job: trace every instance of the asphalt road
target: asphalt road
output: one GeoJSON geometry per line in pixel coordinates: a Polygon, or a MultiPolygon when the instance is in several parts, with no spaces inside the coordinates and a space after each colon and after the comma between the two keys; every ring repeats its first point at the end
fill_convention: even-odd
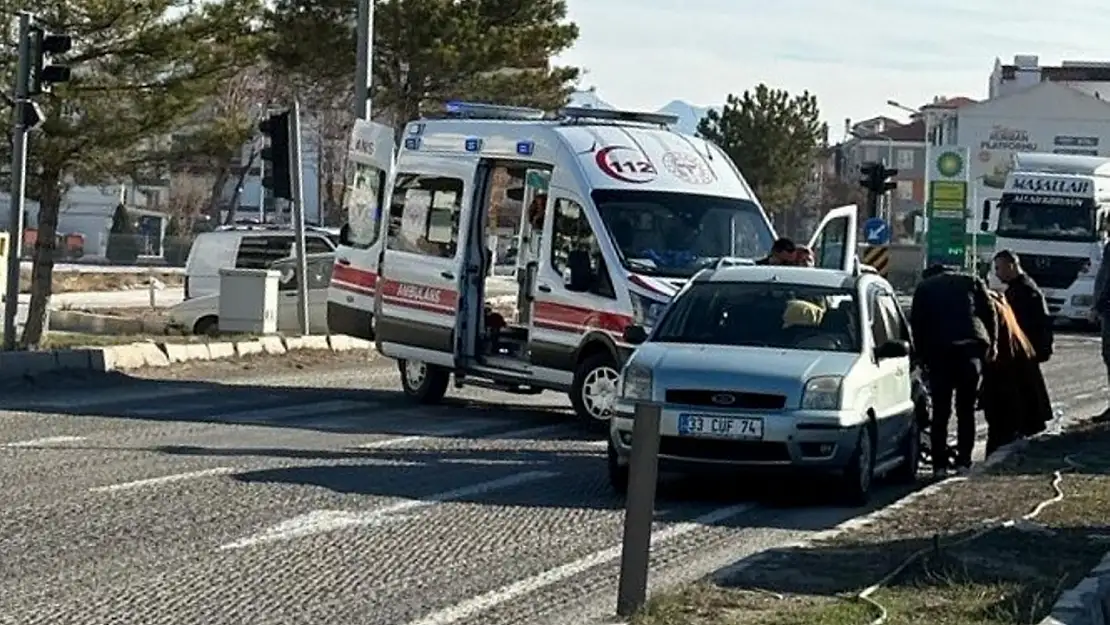
{"type": "MultiPolygon", "coordinates": [[[[412,408],[397,396],[398,380],[389,360],[374,364],[225,378],[222,382],[121,379],[22,391],[7,389],[0,397],[0,481],[5,488],[0,526],[0,623],[7,625],[183,624],[497,625],[593,623],[613,610],[622,522],[621,503],[606,483],[603,443],[571,423],[565,398],[553,394],[521,398],[479,391],[454,392],[445,406],[412,408]]],[[[684,481],[664,484],[659,500],[652,580],[656,585],[688,581],[768,548],[804,539],[867,511],[835,508],[810,493],[784,499],[758,483],[729,486],[684,481]]],[[[1105,407],[1106,382],[1094,338],[1061,336],[1047,372],[1058,409],[1065,418],[1096,413],[1105,407]]],[[[876,506],[890,502],[907,492],[885,487],[876,506]]]]}

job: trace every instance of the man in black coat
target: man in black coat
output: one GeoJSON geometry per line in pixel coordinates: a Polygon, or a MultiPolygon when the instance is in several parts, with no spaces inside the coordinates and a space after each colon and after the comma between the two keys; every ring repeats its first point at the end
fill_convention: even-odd
{"type": "Polygon", "coordinates": [[[948,473],[947,447],[948,427],[955,398],[957,423],[957,470],[964,471],[970,468],[976,433],[975,407],[984,362],[997,337],[997,320],[984,282],[976,276],[955,272],[943,266],[936,265],[927,269],[913,296],[910,320],[914,343],[915,356],[927,372],[932,402],[931,445],[935,475],[940,478],[948,473]]]}
{"type": "Polygon", "coordinates": [[[770,251],[767,256],[756,261],[755,265],[793,265],[795,260],[796,246],[792,239],[784,237],[775,240],[770,251]]]}
{"type": "Polygon", "coordinates": [[[1053,352],[1054,335],[1052,321],[1044,295],[1034,280],[1023,271],[1017,254],[1009,250],[1003,250],[996,253],[993,260],[995,274],[1006,286],[1004,296],[1013,311],[1018,323],[1035,350],[1038,364],[1049,360],[1053,352]]]}

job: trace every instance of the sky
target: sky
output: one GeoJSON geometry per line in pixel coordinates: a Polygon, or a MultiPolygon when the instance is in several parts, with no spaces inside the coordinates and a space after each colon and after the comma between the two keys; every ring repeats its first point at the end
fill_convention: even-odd
{"type": "Polygon", "coordinates": [[[1061,60],[1110,61],[1110,13],[1104,0],[1054,0],[1051,4],[1033,0],[854,0],[847,2],[808,0],[567,0],[571,19],[580,26],[580,40],[556,62],[585,68],[581,87],[596,86],[598,97],[622,109],[655,110],[676,99],[698,106],[720,106],[728,93],[739,93],[762,82],[792,92],[810,91],[817,97],[832,140],[842,139],[845,117],[858,122],[881,114],[903,120],[907,114],[885,104],[890,99],[914,109],[938,96],[985,98],[995,58],[1011,64],[1015,54],[1037,54],[1041,65],[1058,65],[1061,60]]]}

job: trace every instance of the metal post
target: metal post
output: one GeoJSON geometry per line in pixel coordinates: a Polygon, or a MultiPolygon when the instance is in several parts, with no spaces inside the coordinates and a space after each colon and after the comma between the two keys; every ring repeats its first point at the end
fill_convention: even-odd
{"type": "Polygon", "coordinates": [[[306,241],[304,210],[303,175],[301,143],[300,106],[298,99],[294,99],[290,117],[290,172],[293,201],[292,219],[295,236],[295,249],[296,259],[295,268],[298,300],[297,305],[298,320],[302,335],[309,335],[309,328],[306,241]]]}
{"type": "Polygon", "coordinates": [[[259,161],[259,216],[259,220],[260,224],[266,224],[266,209],[265,205],[266,193],[266,188],[263,182],[265,178],[266,164],[266,160],[260,158],[259,161]]]}
{"type": "Polygon", "coordinates": [[[650,563],[651,534],[654,517],[654,503],[657,483],[661,409],[658,405],[638,404],[635,411],[629,467],[629,476],[617,602],[617,615],[628,618],[645,604],[647,596],[647,581],[650,563]]]}
{"type": "Polygon", "coordinates": [[[373,0],[358,0],[356,24],[356,55],[355,114],[356,119],[369,119],[371,112],[371,99],[370,92],[372,84],[373,34],[373,0]]]}
{"type": "Polygon", "coordinates": [[[3,332],[3,350],[14,350],[16,345],[16,324],[19,304],[18,300],[20,287],[20,268],[24,225],[25,187],[27,152],[26,137],[28,129],[23,124],[23,107],[28,98],[31,59],[30,40],[31,14],[25,12],[20,13],[18,65],[13,90],[12,136],[13,146],[11,169],[9,244],[3,332]]]}

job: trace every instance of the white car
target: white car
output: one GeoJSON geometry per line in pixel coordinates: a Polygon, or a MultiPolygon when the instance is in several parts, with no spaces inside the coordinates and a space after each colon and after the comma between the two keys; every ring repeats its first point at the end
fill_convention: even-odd
{"type": "Polygon", "coordinates": [[[635,407],[642,403],[661,407],[659,472],[705,473],[796,472],[832,476],[847,501],[859,505],[867,500],[874,478],[886,474],[900,482],[916,480],[920,449],[911,368],[909,328],[890,284],[876,274],[813,268],[764,266],[741,266],[704,271],[679,293],[649,337],[638,325],[626,329],[625,340],[639,346],[624,368],[608,446],[609,475],[613,487],[622,493],[627,487],[635,407]]]}
{"type": "MultiPolygon", "coordinates": [[[[327,321],[327,292],[335,257],[334,253],[307,254],[307,264],[310,334],[324,334],[328,332],[327,321]]],[[[216,335],[219,331],[219,292],[185,300],[170,309],[170,327],[186,332],[201,335],[216,335]]],[[[290,257],[272,263],[270,267],[280,272],[278,299],[277,324],[279,332],[299,332],[297,309],[297,287],[295,277],[295,258],[290,257]]]]}

